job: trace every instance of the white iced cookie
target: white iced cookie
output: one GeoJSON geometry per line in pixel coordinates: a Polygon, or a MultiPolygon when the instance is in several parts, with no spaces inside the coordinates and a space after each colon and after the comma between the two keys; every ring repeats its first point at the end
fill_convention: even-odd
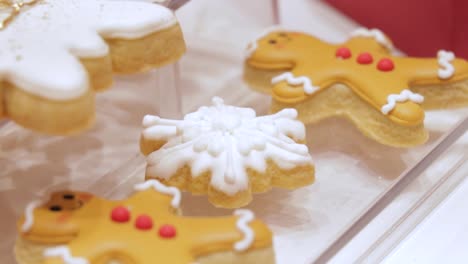
{"type": "Polygon", "coordinates": [[[186,115],[183,120],[170,120],[148,115],[144,118],[141,142],[141,150],[147,157],[146,177],[158,179],[164,183],[199,194],[207,193],[211,202],[219,207],[239,207],[248,204],[252,198],[252,192],[265,192],[273,186],[295,188],[310,184],[314,181],[314,167],[307,146],[301,143],[305,141],[305,126],[296,119],[298,113],[293,109],[285,109],[273,115],[257,117],[253,109],[225,105],[222,99],[214,97],[213,106],[202,107],[197,111],[186,115]]]}
{"type": "MultiPolygon", "coordinates": [[[[85,128],[92,120],[94,114],[93,91],[109,87],[112,82],[112,72],[127,73],[136,72],[163,65],[176,60],[183,54],[185,47],[179,25],[172,11],[160,5],[139,1],[93,0],[43,0],[35,2],[30,0],[17,8],[19,12],[0,29],[0,99],[5,103],[0,105],[0,116],[4,115],[27,127],[44,132],[64,134],[85,128]]],[[[0,20],[8,14],[5,8],[0,20]]]]}

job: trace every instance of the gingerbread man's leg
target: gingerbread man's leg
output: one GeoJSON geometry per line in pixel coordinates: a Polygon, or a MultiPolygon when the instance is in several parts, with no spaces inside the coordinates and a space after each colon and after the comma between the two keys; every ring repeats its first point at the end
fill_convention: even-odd
{"type": "MultiPolygon", "coordinates": [[[[195,258],[205,256],[212,253],[221,252],[233,252],[240,255],[249,253],[253,253],[257,250],[263,250],[272,247],[272,233],[262,222],[253,219],[253,214],[247,210],[237,210],[234,217],[202,219],[187,219],[184,227],[188,227],[185,231],[193,238],[191,248],[195,258]]],[[[263,263],[274,263],[274,256],[271,256],[271,262],[260,262],[263,263]]]]}
{"type": "Polygon", "coordinates": [[[439,51],[437,59],[428,59],[406,58],[401,59],[407,68],[411,89],[425,97],[425,101],[423,107],[427,109],[441,109],[468,106],[468,61],[455,58],[453,53],[445,51],[439,51]]]}

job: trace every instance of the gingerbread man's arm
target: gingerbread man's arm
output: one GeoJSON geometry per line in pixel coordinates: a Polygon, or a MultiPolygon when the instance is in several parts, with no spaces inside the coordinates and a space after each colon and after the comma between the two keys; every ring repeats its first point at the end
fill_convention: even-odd
{"type": "Polygon", "coordinates": [[[389,37],[387,36],[381,31],[377,29],[369,29],[361,28],[356,30],[351,33],[351,38],[343,45],[353,47],[358,47],[363,50],[379,50],[386,53],[392,53],[394,49],[393,44],[389,37]]]}
{"type": "Polygon", "coordinates": [[[231,251],[240,252],[246,251],[250,249],[255,249],[268,247],[272,246],[272,233],[260,220],[254,220],[253,214],[248,210],[237,210],[234,217],[196,219],[198,218],[186,219],[184,225],[192,238],[192,243],[191,247],[195,258],[204,255],[215,252],[231,251]]]}
{"type": "Polygon", "coordinates": [[[273,96],[279,101],[293,104],[296,99],[300,99],[313,94],[333,83],[336,79],[340,78],[341,73],[336,71],[333,67],[322,64],[316,64],[312,65],[306,65],[298,66],[289,72],[285,72],[271,79],[273,96]],[[312,71],[314,74],[310,74],[312,71]]]}
{"type": "Polygon", "coordinates": [[[71,263],[76,264],[94,264],[96,259],[98,256],[92,254],[93,245],[87,246],[89,245],[83,246],[83,243],[74,241],[67,245],[52,247],[48,248],[44,250],[44,264],[67,264],[71,263]]]}
{"type": "Polygon", "coordinates": [[[147,263],[145,262],[140,262],[139,256],[135,256],[131,250],[131,243],[127,245],[125,240],[120,240],[119,235],[109,234],[104,234],[97,229],[96,232],[84,234],[81,234],[80,237],[71,242],[66,245],[61,245],[53,247],[47,248],[44,251],[45,264],[105,264],[117,260],[121,263],[147,263]]]}

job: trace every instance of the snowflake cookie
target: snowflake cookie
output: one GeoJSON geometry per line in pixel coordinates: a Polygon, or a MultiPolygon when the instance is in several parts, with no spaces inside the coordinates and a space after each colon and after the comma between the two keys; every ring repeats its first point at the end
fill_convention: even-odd
{"type": "Polygon", "coordinates": [[[130,264],[170,263],[175,264],[197,263],[201,264],[224,263],[259,263],[274,264],[272,233],[264,223],[256,219],[250,210],[236,210],[233,216],[223,217],[185,217],[180,215],[179,210],[181,195],[177,188],[165,186],[155,179],[134,186],[135,193],[125,200],[107,200],[88,193],[69,191],[54,192],[47,202],[34,201],[27,206],[24,215],[18,223],[19,238],[16,244],[15,253],[18,264],[109,264],[113,263],[130,264]]]}
{"type": "Polygon", "coordinates": [[[233,208],[244,206],[252,200],[252,193],[264,192],[275,186],[292,189],[311,184],[314,180],[314,167],[307,146],[301,143],[305,141],[305,126],[296,119],[297,113],[295,109],[285,109],[273,115],[257,117],[253,109],[225,105],[222,99],[214,97],[211,107],[202,107],[197,111],[186,115],[183,120],[171,120],[149,115],[144,117],[143,124],[144,128],[141,139],[141,149],[143,154],[147,155],[147,164],[146,175],[147,179],[156,178],[166,184],[197,194],[208,194],[210,202],[217,206],[233,208]]]}
{"type": "Polygon", "coordinates": [[[294,108],[298,110],[300,120],[307,124],[334,116],[345,117],[352,121],[365,135],[383,144],[400,147],[409,147],[424,143],[429,135],[424,128],[424,109],[436,109],[453,107],[468,106],[468,62],[455,56],[452,52],[441,50],[434,59],[393,56],[393,44],[387,36],[377,29],[359,29],[352,33],[348,41],[338,44],[330,44],[308,34],[284,30],[275,29],[267,32],[248,46],[245,64],[244,78],[252,88],[272,95],[271,112],[277,112],[284,108],[294,108]]]}
{"type": "Polygon", "coordinates": [[[185,52],[185,46],[180,27],[172,11],[162,6],[148,2],[124,0],[6,0],[0,4],[0,117],[10,118],[22,126],[42,132],[54,134],[68,134],[85,128],[91,125],[94,119],[94,105],[95,91],[109,87],[112,83],[112,73],[132,73],[160,66],[175,61],[185,52]]]}

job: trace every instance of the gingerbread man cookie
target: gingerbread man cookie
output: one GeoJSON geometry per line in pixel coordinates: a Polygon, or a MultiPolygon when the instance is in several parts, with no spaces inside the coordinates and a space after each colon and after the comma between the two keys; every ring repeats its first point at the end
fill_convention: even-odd
{"type": "Polygon", "coordinates": [[[94,104],[95,92],[111,86],[113,73],[132,73],[158,67],[177,60],[186,50],[180,27],[172,11],[160,5],[141,1],[89,0],[3,0],[0,4],[0,118],[9,118],[21,125],[42,132],[56,134],[69,134],[90,126],[94,119],[94,104]]]}
{"type": "Polygon", "coordinates": [[[301,143],[305,141],[305,126],[296,119],[297,113],[295,109],[285,109],[273,115],[257,117],[253,109],[225,105],[222,99],[215,97],[211,107],[201,107],[198,111],[186,115],[183,120],[170,120],[148,115],[143,120],[144,128],[141,139],[141,149],[143,154],[147,155],[147,166],[146,175],[147,179],[156,178],[166,184],[197,194],[208,194],[209,201],[218,207],[236,208],[248,204],[252,199],[252,193],[265,192],[275,186],[292,189],[311,184],[314,180],[314,167],[307,146],[301,143]]]}
{"type": "Polygon", "coordinates": [[[367,136],[383,144],[402,147],[408,147],[424,143],[428,136],[424,126],[424,108],[436,109],[450,107],[468,106],[468,61],[456,58],[452,52],[439,51],[436,59],[392,56],[392,42],[379,30],[358,29],[347,42],[340,44],[329,44],[307,34],[280,30],[270,31],[249,45],[245,68],[245,79],[252,88],[271,94],[273,98],[271,109],[274,113],[284,108],[294,107],[299,113],[299,119],[306,123],[316,122],[332,116],[343,116],[349,119],[367,136]]]}
{"type": "Polygon", "coordinates": [[[16,246],[16,254],[19,264],[107,264],[114,263],[125,264],[172,263],[176,264],[199,263],[274,263],[274,256],[272,246],[272,233],[261,221],[255,220],[252,212],[248,210],[236,210],[233,217],[185,217],[178,215],[181,198],[179,190],[174,187],[167,187],[154,179],[135,186],[135,193],[125,200],[113,201],[97,197],[87,193],[68,191],[54,193],[48,202],[34,202],[27,206],[24,216],[18,223],[20,237],[16,246]]]}

